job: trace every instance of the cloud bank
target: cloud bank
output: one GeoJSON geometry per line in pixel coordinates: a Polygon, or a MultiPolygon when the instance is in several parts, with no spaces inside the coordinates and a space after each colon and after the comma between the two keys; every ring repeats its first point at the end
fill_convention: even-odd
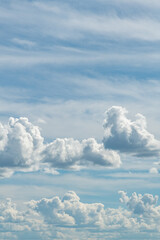
{"type": "Polygon", "coordinates": [[[120,167],[121,161],[119,154],[115,151],[122,153],[131,154],[137,157],[155,157],[159,156],[160,142],[154,138],[152,134],[147,131],[146,126],[146,121],[144,116],[140,114],[136,114],[136,120],[132,121],[126,117],[127,109],[117,106],[113,106],[106,111],[106,115],[104,123],[104,135],[103,142],[99,143],[93,138],[85,139],[81,141],[70,138],[58,138],[49,143],[46,143],[41,135],[40,129],[31,123],[28,119],[23,117],[17,118],[10,118],[7,124],[0,123],[0,177],[9,177],[16,171],[21,171],[25,172],[34,171],[41,171],[47,173],[57,173],[57,169],[64,169],[79,170],[83,168],[92,168],[96,167],[115,168],[120,167]]]}
{"type": "Polygon", "coordinates": [[[153,135],[147,131],[146,126],[146,120],[144,116],[140,114],[136,114],[136,120],[132,121],[126,117],[127,111],[126,109],[120,106],[113,106],[106,111],[104,123],[104,132],[105,130],[103,142],[105,147],[105,148],[110,149],[117,150],[120,152],[125,153],[129,153],[135,156],[142,157],[144,157],[159,156],[160,150],[160,143],[159,141],[155,139],[153,135]]]}
{"type": "MultiPolygon", "coordinates": [[[[118,191],[121,196],[120,201],[126,205],[128,209],[123,208],[119,206],[118,208],[105,208],[102,203],[85,203],[81,202],[79,196],[73,191],[68,191],[61,199],[58,195],[52,198],[43,198],[39,200],[32,200],[26,203],[25,209],[19,210],[16,205],[10,198],[5,201],[0,201],[0,238],[4,232],[11,235],[2,239],[13,239],[14,234],[16,239],[23,239],[24,236],[30,239],[71,239],[67,231],[69,230],[73,237],[77,232],[76,239],[87,239],[87,231],[91,237],[91,235],[96,229],[96,234],[100,231],[102,235],[101,238],[106,239],[108,233],[120,232],[122,237],[124,232],[128,236],[134,236],[135,232],[142,232],[148,234],[150,232],[153,234],[159,233],[160,215],[160,205],[156,206],[158,198],[159,197],[148,194],[140,195],[142,194],[133,193],[129,198],[124,191],[118,191]]],[[[113,237],[113,234],[112,239],[117,239],[117,236],[113,237]]],[[[94,238],[94,239],[98,239],[98,234],[94,238]]]]}

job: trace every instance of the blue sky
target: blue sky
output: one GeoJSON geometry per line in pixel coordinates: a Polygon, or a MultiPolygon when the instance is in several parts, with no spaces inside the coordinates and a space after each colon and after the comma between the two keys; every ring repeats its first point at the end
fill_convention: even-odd
{"type": "Polygon", "coordinates": [[[159,15],[160,5],[159,1],[155,0],[138,1],[120,0],[54,1],[30,0],[20,1],[0,0],[0,70],[1,74],[0,87],[0,195],[0,239],[40,239],[44,240],[63,239],[71,240],[76,239],[159,239],[160,235],[158,227],[160,222],[159,183],[160,130],[159,125],[160,114],[159,110],[160,92],[159,71],[160,51],[160,19],[159,15]]]}

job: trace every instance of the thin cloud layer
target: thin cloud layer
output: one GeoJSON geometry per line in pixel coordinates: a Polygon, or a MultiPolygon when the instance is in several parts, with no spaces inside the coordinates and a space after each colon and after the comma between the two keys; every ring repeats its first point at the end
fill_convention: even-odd
{"type": "Polygon", "coordinates": [[[120,106],[114,106],[109,109],[106,112],[104,123],[104,132],[105,130],[103,142],[106,149],[107,148],[117,150],[123,153],[129,153],[139,157],[145,157],[158,156],[160,151],[160,143],[159,141],[155,139],[153,135],[147,131],[146,126],[146,120],[144,116],[140,114],[136,114],[136,120],[132,121],[126,117],[127,112],[125,108],[123,108],[120,106]]]}

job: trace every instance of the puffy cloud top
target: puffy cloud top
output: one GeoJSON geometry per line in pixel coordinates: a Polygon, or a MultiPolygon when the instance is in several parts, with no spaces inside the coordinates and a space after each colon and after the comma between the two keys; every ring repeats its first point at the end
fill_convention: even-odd
{"type": "MultiPolygon", "coordinates": [[[[57,196],[50,198],[43,198],[39,200],[32,200],[28,202],[24,210],[18,210],[18,208],[9,198],[5,202],[0,201],[0,237],[3,239],[11,239],[2,237],[2,232],[16,233],[17,239],[22,239],[22,233],[29,239],[60,239],[56,236],[66,239],[70,239],[69,235],[65,236],[65,232],[68,228],[70,233],[74,229],[81,233],[81,229],[84,232],[89,231],[93,233],[95,229],[104,233],[102,239],[107,239],[105,233],[117,231],[120,232],[125,230],[129,235],[140,231],[147,232],[151,230],[155,232],[159,232],[160,216],[160,206],[156,206],[158,197],[150,194],[145,194],[142,196],[141,194],[133,193],[129,198],[124,191],[120,191],[121,198],[120,201],[127,205],[128,210],[121,207],[117,208],[105,208],[103,204],[99,203],[83,203],[74,191],[69,191],[61,198],[57,196]],[[64,234],[55,234],[56,230],[64,232],[64,234]],[[42,238],[42,234],[44,234],[44,238],[42,238]]],[[[83,238],[81,236],[75,239],[88,239],[87,235],[83,238]]],[[[95,236],[96,240],[99,236],[95,236]]]]}
{"type": "Polygon", "coordinates": [[[75,140],[71,138],[68,139],[66,138],[62,139],[57,139],[51,143],[47,145],[43,153],[44,161],[51,164],[53,167],[58,168],[66,168],[77,169],[83,167],[92,165],[96,165],[108,167],[119,167],[121,163],[119,155],[114,151],[104,149],[104,148],[103,144],[98,144],[94,138],[86,139],[81,142],[77,140],[75,140]]]}
{"type": "Polygon", "coordinates": [[[82,168],[98,166],[101,167],[109,167],[116,168],[120,166],[121,162],[119,154],[113,150],[117,150],[121,152],[130,153],[136,156],[146,156],[146,157],[159,155],[160,146],[160,142],[155,139],[153,135],[146,130],[146,119],[140,114],[136,114],[137,117],[135,121],[129,120],[126,116],[127,112],[125,108],[114,106],[107,110],[104,125],[104,134],[103,143],[99,143],[93,138],[85,139],[81,141],[70,138],[57,139],[49,143],[44,143],[44,140],[38,127],[34,125],[26,118],[10,118],[7,125],[0,124],[0,176],[2,177],[11,176],[14,171],[33,171],[40,170],[49,173],[57,173],[55,169],[72,169],[77,170],[82,168]]]}
{"type": "Polygon", "coordinates": [[[7,201],[0,202],[0,223],[3,222],[14,222],[14,223],[23,221],[24,219],[23,215],[19,213],[17,209],[16,210],[16,205],[12,202],[10,198],[9,198],[7,199],[5,200],[7,201]]]}
{"type": "Polygon", "coordinates": [[[83,225],[103,225],[103,221],[102,216],[104,213],[104,207],[102,203],[86,204],[80,202],[80,198],[77,196],[75,192],[71,191],[69,191],[69,192],[65,194],[62,200],[58,197],[57,196],[52,198],[53,199],[48,199],[44,198],[38,201],[33,200],[29,202],[29,206],[34,210],[41,214],[44,218],[46,222],[54,224],[78,226],[83,225]]]}
{"type": "Polygon", "coordinates": [[[160,142],[155,139],[153,135],[146,130],[146,120],[144,116],[140,114],[136,114],[136,120],[134,121],[129,120],[126,116],[127,112],[125,108],[123,108],[120,106],[114,106],[112,107],[106,111],[104,123],[104,132],[105,130],[103,142],[105,147],[111,149],[118,150],[121,152],[130,153],[136,156],[141,156],[146,157],[155,156],[159,155],[160,149],[160,142]]]}
{"type": "Polygon", "coordinates": [[[12,169],[19,170],[28,168],[32,169],[33,168],[38,168],[38,163],[40,159],[40,153],[43,149],[43,139],[37,126],[35,126],[31,123],[29,122],[27,118],[10,118],[8,124],[3,126],[4,125],[0,124],[0,130],[1,128],[0,135],[1,135],[0,140],[0,169],[2,173],[4,168],[8,169],[12,169]]]}
{"type": "Polygon", "coordinates": [[[18,118],[10,118],[7,125],[2,125],[0,122],[0,177],[9,177],[15,171],[32,171],[40,169],[45,172],[56,173],[55,168],[68,169],[78,169],[96,165],[98,166],[111,167],[119,167],[121,163],[120,156],[114,151],[110,150],[106,150],[103,145],[98,143],[94,138],[86,139],[81,141],[75,140],[71,138],[57,139],[50,143],[45,144],[42,136],[38,127],[33,125],[27,118],[18,118]]]}
{"type": "Polygon", "coordinates": [[[145,216],[156,214],[156,213],[158,209],[158,214],[160,217],[160,211],[159,207],[156,208],[155,206],[158,200],[158,196],[153,197],[153,195],[149,194],[143,194],[145,195],[138,194],[138,196],[135,192],[130,196],[132,197],[128,197],[126,193],[123,191],[119,191],[119,193],[121,196],[120,200],[121,202],[126,204],[129,210],[131,210],[134,214],[138,214],[141,215],[141,214],[145,216]]]}

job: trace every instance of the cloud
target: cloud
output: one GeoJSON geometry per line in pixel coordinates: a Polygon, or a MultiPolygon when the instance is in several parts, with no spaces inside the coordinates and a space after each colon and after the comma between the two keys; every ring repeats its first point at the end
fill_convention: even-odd
{"type": "Polygon", "coordinates": [[[83,167],[97,165],[107,167],[119,167],[121,163],[119,155],[114,151],[106,150],[104,149],[103,144],[98,144],[94,138],[86,139],[81,141],[75,140],[71,138],[65,138],[63,139],[57,139],[51,143],[47,145],[43,153],[43,158],[44,162],[50,163],[51,166],[57,168],[65,168],[63,169],[70,168],[74,168],[75,169],[83,167]]]}
{"type": "Polygon", "coordinates": [[[90,138],[79,141],[72,138],[57,138],[53,141],[47,143],[41,135],[40,129],[29,121],[28,119],[23,117],[17,118],[10,118],[7,124],[0,123],[0,177],[9,177],[16,171],[21,171],[26,172],[39,170],[45,173],[52,174],[58,174],[58,169],[64,169],[79,170],[83,168],[93,168],[97,167],[114,168],[120,167],[121,161],[119,154],[115,150],[124,153],[128,153],[138,157],[143,157],[158,156],[160,143],[146,129],[146,121],[143,115],[137,113],[137,119],[134,121],[129,120],[126,116],[127,111],[123,108],[114,106],[106,111],[106,115],[104,123],[104,134],[103,143],[98,143],[95,138],[90,138]]]}
{"type": "Polygon", "coordinates": [[[160,151],[160,142],[154,138],[154,136],[146,130],[146,120],[144,116],[140,114],[136,114],[136,120],[132,121],[126,117],[127,112],[125,108],[123,108],[120,106],[113,106],[106,111],[104,123],[104,132],[105,130],[103,142],[106,149],[107,148],[117,150],[123,153],[129,153],[139,157],[145,157],[158,156],[160,151]]]}
{"type": "Polygon", "coordinates": [[[35,46],[36,43],[28,40],[16,38],[13,38],[12,41],[13,42],[18,45],[26,47],[31,47],[35,46]]]}
{"type": "Polygon", "coordinates": [[[10,118],[7,125],[4,125],[0,124],[1,131],[0,142],[0,168],[9,168],[18,170],[19,168],[26,169],[24,168],[29,168],[31,167],[36,169],[36,166],[40,159],[40,153],[43,149],[43,139],[37,126],[35,126],[31,123],[29,122],[27,118],[21,118],[23,117],[19,118],[10,118]]]}
{"type": "Polygon", "coordinates": [[[21,213],[20,215],[17,209],[16,210],[16,205],[12,202],[10,198],[9,198],[4,202],[0,202],[0,223],[3,222],[12,222],[16,223],[21,222],[24,220],[24,217],[21,213]]]}
{"type": "Polygon", "coordinates": [[[160,217],[160,207],[155,207],[155,204],[156,206],[158,200],[158,196],[156,194],[155,198],[153,195],[149,194],[143,194],[145,195],[138,194],[134,192],[129,198],[126,193],[127,192],[121,191],[119,191],[119,193],[121,196],[120,201],[125,204],[126,204],[129,210],[133,212],[132,213],[139,215],[142,215],[146,217],[152,216],[156,216],[160,217]]]}
{"type": "MultiPolygon", "coordinates": [[[[157,49],[152,45],[154,41],[159,41],[160,37],[159,28],[159,12],[156,16],[155,12],[146,15],[145,3],[140,4],[141,10],[137,11],[140,1],[134,1],[134,4],[127,1],[115,1],[109,4],[103,1],[83,4],[81,3],[81,7],[77,7],[77,4],[56,1],[53,3],[50,1],[21,1],[15,1],[11,4],[7,2],[1,6],[0,11],[1,18],[0,23],[4,26],[2,29],[3,34],[0,64],[2,68],[18,68],[28,66],[30,67],[39,64],[51,65],[59,64],[62,68],[63,64],[72,66],[76,65],[96,64],[105,65],[104,64],[115,66],[115,64],[126,66],[126,64],[136,67],[140,65],[158,66],[160,56],[157,49]],[[37,47],[34,51],[20,51],[15,47],[15,43],[21,46],[33,46],[36,41],[37,47]],[[78,54],[64,50],[68,47],[63,41],[72,42],[71,46],[77,46],[78,54]],[[130,44],[125,44],[127,40],[139,41],[141,43],[133,45],[136,51],[131,51],[130,44]],[[13,46],[9,46],[11,44],[6,43],[6,34],[8,39],[12,39],[13,46]],[[151,45],[147,49],[146,41],[149,41],[151,45]],[[142,41],[145,41],[144,48],[140,47],[142,41]],[[59,38],[58,47],[55,43],[59,38]],[[106,49],[104,49],[104,40],[106,43],[106,49]],[[47,45],[43,43],[45,38],[47,45]],[[5,31],[12,28],[12,31],[5,31]],[[132,9],[135,4],[135,10],[132,9]],[[86,44],[92,41],[92,44],[86,44]],[[13,28],[16,24],[17,28],[13,28]],[[8,51],[6,45],[8,46],[8,51]]],[[[151,1],[146,2],[150,2],[149,6],[156,6],[151,1]]]]}
{"type": "Polygon", "coordinates": [[[82,203],[76,193],[72,191],[70,191],[65,194],[63,198],[61,199],[57,196],[50,199],[44,198],[38,201],[33,200],[28,203],[28,207],[42,216],[43,216],[44,222],[50,224],[57,226],[83,228],[89,227],[94,228],[105,229],[109,230],[118,229],[127,229],[132,232],[133,229],[142,230],[153,229],[158,230],[155,225],[156,221],[160,222],[160,206],[155,206],[158,200],[158,196],[152,197],[154,196],[150,194],[138,195],[134,192],[129,198],[124,191],[118,191],[121,196],[120,201],[128,206],[128,210],[121,208],[105,208],[103,204],[99,203],[82,203]]]}
{"type": "MultiPolygon", "coordinates": [[[[105,234],[119,232],[122,240],[124,235],[126,240],[130,235],[134,236],[135,232],[141,235],[141,233],[149,234],[149,230],[153,234],[159,233],[160,213],[160,206],[156,206],[158,197],[150,194],[138,195],[134,192],[129,198],[123,190],[118,193],[121,195],[120,201],[127,205],[128,210],[121,207],[115,208],[105,208],[102,203],[83,203],[74,191],[67,191],[62,198],[55,196],[51,198],[43,198],[39,200],[32,200],[26,203],[24,208],[21,211],[9,198],[5,201],[0,201],[0,237],[2,232],[6,232],[12,234],[13,232],[18,239],[23,239],[22,235],[29,239],[65,239],[69,239],[68,230],[71,235],[77,237],[73,239],[97,239],[101,232],[101,239],[106,239],[107,235],[105,234]]],[[[112,238],[117,240],[117,235],[112,238]]]]}
{"type": "Polygon", "coordinates": [[[126,3],[124,3],[124,8],[119,15],[120,8],[119,4],[113,4],[112,6],[109,4],[104,4],[101,0],[101,4],[98,2],[95,6],[93,3],[92,8],[86,9],[89,11],[85,11],[87,6],[85,6],[78,8],[72,4],[68,4],[64,3],[54,2],[54,4],[49,1],[43,3],[39,1],[35,2],[31,2],[26,1],[22,3],[21,1],[17,1],[8,8],[7,4],[1,11],[3,10],[2,21],[7,17],[10,24],[15,23],[22,28],[24,26],[27,28],[29,26],[37,30],[38,28],[38,34],[41,34],[41,36],[48,36],[55,37],[61,39],[70,39],[75,40],[85,38],[89,38],[90,39],[92,35],[110,37],[117,39],[117,36],[124,39],[136,39],[152,41],[160,39],[159,28],[159,21],[154,17],[144,15],[143,12],[138,11],[137,15],[135,11],[130,11],[130,15],[123,10],[129,9],[129,3],[126,8],[126,3]],[[105,13],[101,10],[100,12],[94,11],[93,6],[99,8],[100,4],[102,9],[105,9],[105,13]],[[24,17],[20,23],[19,19],[23,15],[24,17]],[[18,13],[17,9],[22,9],[18,13]],[[13,14],[15,11],[17,15],[13,14]]]}
{"type": "Polygon", "coordinates": [[[28,206],[32,209],[37,212],[44,217],[45,222],[56,225],[62,226],[66,226],[87,227],[87,226],[94,227],[104,228],[107,216],[104,207],[104,205],[100,203],[91,203],[93,204],[82,203],[76,193],[72,191],[68,191],[61,200],[59,197],[54,197],[50,199],[48,199],[44,198],[38,201],[31,200],[28,204],[28,206]]]}
{"type": "Polygon", "coordinates": [[[152,167],[151,169],[150,167],[149,173],[154,174],[158,174],[158,169],[154,167],[152,167]]]}
{"type": "Polygon", "coordinates": [[[40,233],[39,235],[40,230],[39,228],[43,227],[45,230],[45,225],[40,219],[36,219],[36,217],[34,213],[33,212],[31,213],[30,209],[24,210],[23,208],[22,210],[18,209],[16,203],[14,203],[9,197],[8,199],[0,201],[0,238],[3,239],[25,239],[23,238],[32,239],[36,239],[34,231],[38,232],[39,237],[40,237],[40,233]],[[33,236],[29,236],[29,235],[31,231],[33,231],[31,235],[33,236]]]}
{"type": "Polygon", "coordinates": [[[50,143],[44,143],[44,140],[38,127],[34,125],[26,118],[20,117],[22,118],[10,118],[7,125],[0,124],[0,177],[8,177],[12,175],[16,171],[35,171],[40,170],[46,173],[52,173],[57,174],[57,171],[54,169],[77,169],[84,168],[93,166],[114,167],[119,167],[121,163],[120,157],[115,151],[109,150],[104,149],[103,144],[99,144],[94,138],[86,139],[81,141],[75,140],[71,138],[57,139],[50,143]]]}

